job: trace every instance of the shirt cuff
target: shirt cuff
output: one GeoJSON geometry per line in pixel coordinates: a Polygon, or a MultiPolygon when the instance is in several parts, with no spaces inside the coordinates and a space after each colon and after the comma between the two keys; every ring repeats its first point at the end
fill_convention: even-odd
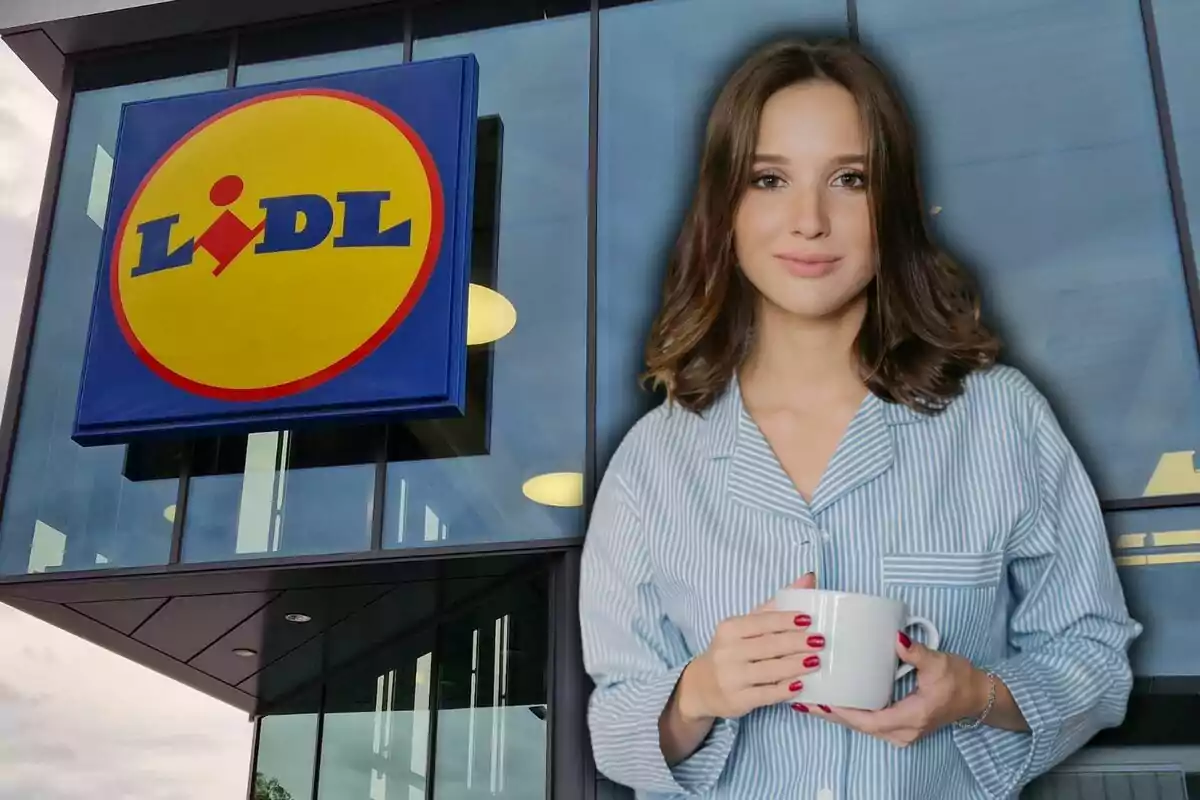
{"type": "Polygon", "coordinates": [[[1050,764],[1060,732],[1061,722],[1042,686],[1038,676],[1046,672],[1026,656],[1016,656],[990,671],[1007,687],[1029,727],[1029,732],[1006,731],[983,724],[970,729],[955,728],[953,732],[954,741],[980,787],[991,797],[1000,800],[1009,798],[1041,772],[1044,765],[1050,764]]]}
{"type": "Polygon", "coordinates": [[[603,750],[612,770],[600,769],[611,778],[643,792],[654,792],[687,797],[705,794],[714,787],[724,770],[734,744],[739,724],[737,720],[717,719],[707,737],[692,755],[672,767],[668,765],[662,751],[659,729],[659,720],[685,668],[681,667],[653,678],[640,680],[636,687],[625,684],[620,708],[609,708],[620,718],[608,729],[616,736],[603,747],[594,747],[598,756],[603,750]]]}

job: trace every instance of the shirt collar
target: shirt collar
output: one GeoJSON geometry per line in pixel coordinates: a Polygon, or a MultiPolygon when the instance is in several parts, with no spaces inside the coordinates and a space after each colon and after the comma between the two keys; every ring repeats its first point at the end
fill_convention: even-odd
{"type": "MultiPolygon", "coordinates": [[[[724,392],[700,415],[705,421],[708,452],[711,457],[719,458],[732,456],[737,444],[739,421],[744,410],[739,381],[735,373],[724,392]]],[[[916,411],[903,404],[890,402],[870,393],[864,403],[864,410],[877,411],[888,426],[910,425],[927,421],[929,416],[916,411]]]]}

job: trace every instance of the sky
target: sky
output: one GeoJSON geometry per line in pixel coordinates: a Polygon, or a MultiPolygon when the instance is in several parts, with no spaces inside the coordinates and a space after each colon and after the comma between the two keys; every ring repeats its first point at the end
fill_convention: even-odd
{"type": "MultiPolygon", "coordinates": [[[[9,607],[0,604],[0,800],[76,800],[87,797],[121,800],[232,800],[245,797],[252,729],[244,713],[9,607]]],[[[55,107],[53,98],[4,44],[0,43],[0,401],[5,391],[43,181],[55,107]]]]}

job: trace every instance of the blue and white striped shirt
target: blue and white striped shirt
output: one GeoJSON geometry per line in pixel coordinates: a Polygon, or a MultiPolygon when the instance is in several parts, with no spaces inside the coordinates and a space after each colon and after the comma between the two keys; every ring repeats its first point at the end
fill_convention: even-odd
{"type": "MultiPolygon", "coordinates": [[[[969,377],[964,394],[938,416],[926,416],[868,394],[844,435],[810,503],[798,493],[742,402],[737,382],[702,415],[660,405],[627,434],[601,482],[583,554],[580,610],[585,664],[596,685],[588,708],[594,754],[601,773],[649,798],[853,800],[1007,798],[1085,743],[1098,730],[1121,723],[1133,681],[1126,649],[1142,628],[1128,615],[1093,486],[1041,394],[1014,368],[1000,367],[969,377]],[[720,720],[696,754],[672,768],[664,762],[657,721],[687,661],[706,648],[719,621],[748,612],[809,570],[818,573],[821,588],[896,596],[940,627],[942,647],[993,671],[1008,685],[1032,732],[945,728],[904,749],[782,705],[757,710],[739,720],[720,720]]],[[[897,697],[913,690],[915,675],[898,682],[897,697]]]]}

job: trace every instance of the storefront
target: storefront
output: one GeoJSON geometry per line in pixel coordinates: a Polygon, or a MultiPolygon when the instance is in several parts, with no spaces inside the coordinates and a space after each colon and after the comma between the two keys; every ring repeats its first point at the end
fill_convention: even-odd
{"type": "MultiPolygon", "coordinates": [[[[1190,604],[1200,590],[1200,476],[1194,458],[1200,436],[1200,294],[1194,240],[1200,229],[1200,7],[1190,0],[970,0],[691,0],[518,2],[315,0],[296,2],[95,1],[67,20],[31,2],[0,10],[7,41],[61,100],[0,446],[0,598],[244,709],[257,719],[255,770],[260,798],[587,797],[617,791],[595,777],[583,721],[588,685],[579,663],[576,601],[579,549],[596,480],[628,425],[656,400],[637,387],[642,341],[658,295],[665,255],[688,197],[705,111],[722,74],[754,44],[790,32],[853,35],[869,43],[901,78],[923,135],[927,195],[940,237],[975,270],[1014,361],[1050,396],[1100,490],[1131,607],[1147,629],[1133,653],[1139,682],[1126,726],[1103,737],[1075,763],[1108,772],[1091,786],[1182,785],[1182,773],[1200,773],[1197,720],[1200,648],[1190,604]],[[240,433],[172,436],[84,446],[73,440],[124,104],[467,55],[478,65],[463,415],[453,418],[394,415],[240,433]]],[[[284,296],[258,295],[263,315],[281,314],[284,296]]],[[[1076,778],[1051,778],[1038,797],[1076,778]]]]}

